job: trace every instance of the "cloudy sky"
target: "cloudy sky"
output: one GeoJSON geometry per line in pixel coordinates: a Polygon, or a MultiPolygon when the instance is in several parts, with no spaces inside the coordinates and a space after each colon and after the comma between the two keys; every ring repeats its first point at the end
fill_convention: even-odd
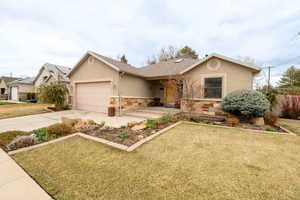
{"type": "MultiPolygon", "coordinates": [[[[282,72],[290,65],[300,66],[300,36],[296,36],[300,31],[300,0],[294,0],[285,1],[279,0],[206,0],[150,0],[113,0],[108,1],[100,0],[95,1],[89,0],[53,0],[49,1],[39,0],[0,0],[0,76],[7,76],[11,73],[15,76],[35,76],[43,63],[47,62],[72,67],[88,49],[114,58],[125,53],[131,65],[137,66],[143,66],[148,57],[158,52],[161,47],[172,45],[178,47],[189,45],[199,53],[200,57],[214,52],[235,58],[248,57],[255,60],[260,66],[265,67],[269,65],[276,66],[272,72],[272,80],[274,84],[282,72]]],[[[266,76],[262,73],[262,79],[266,76]]]]}

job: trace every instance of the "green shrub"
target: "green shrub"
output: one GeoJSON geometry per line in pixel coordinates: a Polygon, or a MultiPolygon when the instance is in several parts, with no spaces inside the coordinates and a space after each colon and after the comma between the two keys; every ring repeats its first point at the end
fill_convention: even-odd
{"type": "Polygon", "coordinates": [[[272,128],[270,127],[265,129],[266,131],[277,132],[277,129],[276,128],[272,128]]]}
{"type": "Polygon", "coordinates": [[[34,93],[27,93],[26,96],[27,96],[27,100],[35,100],[36,98],[36,94],[34,93]]]}
{"type": "Polygon", "coordinates": [[[147,120],[146,126],[147,128],[156,129],[158,126],[158,122],[160,121],[156,120],[147,120]]]}
{"type": "Polygon", "coordinates": [[[126,133],[124,132],[120,132],[122,133],[119,133],[118,137],[122,138],[120,139],[125,139],[129,137],[130,136],[126,133]]]}
{"type": "Polygon", "coordinates": [[[177,119],[174,115],[168,114],[163,116],[159,119],[159,120],[166,123],[171,123],[177,121],[177,119]]]}
{"type": "Polygon", "coordinates": [[[69,93],[68,89],[66,85],[61,83],[54,83],[56,84],[46,85],[41,85],[38,90],[38,98],[42,103],[46,103],[55,104],[56,107],[59,108],[64,108],[64,107],[68,93],[69,93]]]}
{"type": "Polygon", "coordinates": [[[37,137],[38,141],[46,141],[50,138],[48,138],[46,132],[47,134],[46,128],[39,128],[41,129],[37,129],[32,131],[34,135],[35,134],[37,137]]]}
{"type": "Polygon", "coordinates": [[[54,136],[53,137],[64,135],[70,134],[72,130],[73,129],[69,126],[63,123],[57,123],[52,125],[48,127],[47,126],[46,132],[48,137],[54,136]]]}
{"type": "Polygon", "coordinates": [[[243,117],[248,119],[254,117],[263,117],[269,112],[270,104],[269,102],[262,93],[252,90],[238,90],[233,92],[232,92],[225,97],[221,105],[223,111],[230,113],[234,115],[243,117]]]}

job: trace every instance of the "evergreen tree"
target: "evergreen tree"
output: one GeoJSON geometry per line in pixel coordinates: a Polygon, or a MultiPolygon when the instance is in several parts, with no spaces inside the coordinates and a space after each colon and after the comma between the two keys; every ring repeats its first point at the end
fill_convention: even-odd
{"type": "Polygon", "coordinates": [[[195,50],[194,50],[190,47],[188,46],[186,46],[184,47],[177,52],[176,57],[179,58],[187,58],[198,59],[198,55],[195,50]]]}
{"type": "Polygon", "coordinates": [[[128,63],[128,59],[127,61],[126,57],[124,53],[122,57],[121,55],[120,62],[127,64],[128,63]]]}
{"type": "Polygon", "coordinates": [[[297,68],[293,66],[291,66],[282,76],[279,82],[279,86],[282,87],[289,87],[300,86],[300,69],[297,68]]]}

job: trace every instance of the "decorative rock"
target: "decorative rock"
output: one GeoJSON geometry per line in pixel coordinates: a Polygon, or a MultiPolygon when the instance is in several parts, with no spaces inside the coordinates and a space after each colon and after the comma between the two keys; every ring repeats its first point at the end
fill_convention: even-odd
{"type": "Polygon", "coordinates": [[[30,146],[34,145],[37,141],[37,138],[35,134],[32,134],[28,136],[17,136],[11,143],[7,145],[8,150],[15,150],[21,148],[30,146]]]}
{"type": "Polygon", "coordinates": [[[262,117],[257,117],[259,118],[255,118],[251,119],[251,123],[254,125],[258,126],[262,126],[265,125],[264,118],[262,117]]]}
{"type": "Polygon", "coordinates": [[[130,129],[134,131],[139,131],[145,129],[146,127],[146,125],[144,124],[139,124],[134,126],[130,129]]]}
{"type": "Polygon", "coordinates": [[[139,123],[137,122],[133,121],[135,122],[129,122],[127,126],[130,128],[131,128],[139,123]]]}
{"type": "Polygon", "coordinates": [[[138,139],[141,140],[145,137],[142,135],[138,135],[138,139]]]}

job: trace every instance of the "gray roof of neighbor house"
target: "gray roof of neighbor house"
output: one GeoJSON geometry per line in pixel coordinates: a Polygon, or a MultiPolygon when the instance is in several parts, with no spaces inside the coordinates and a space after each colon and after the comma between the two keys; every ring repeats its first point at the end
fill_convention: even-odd
{"type": "Polygon", "coordinates": [[[68,81],[70,81],[68,77],[67,76],[68,74],[71,70],[71,68],[66,67],[54,64],[49,63],[45,63],[41,68],[38,74],[35,78],[33,82],[35,82],[38,78],[44,69],[46,69],[50,72],[49,76],[49,78],[51,74],[54,78],[61,80],[60,81],[70,82],[68,81]]]}
{"type": "Polygon", "coordinates": [[[214,53],[202,59],[181,58],[177,58],[149,65],[142,67],[135,67],[129,64],[126,64],[108,57],[99,54],[91,51],[88,51],[78,63],[74,67],[70,72],[69,75],[74,71],[85,58],[89,55],[93,56],[99,60],[100,60],[116,70],[121,72],[125,72],[134,75],[146,78],[150,78],[170,76],[171,75],[182,74],[192,69],[202,63],[213,57],[215,57],[231,62],[238,64],[242,66],[250,69],[258,73],[261,69],[258,67],[245,62],[234,59],[214,53]]]}
{"type": "Polygon", "coordinates": [[[21,78],[13,77],[6,77],[2,76],[1,78],[0,76],[0,82],[3,80],[6,84],[15,80],[17,80],[21,78]]]}
{"type": "Polygon", "coordinates": [[[15,84],[33,84],[33,81],[36,79],[33,77],[28,77],[30,78],[26,78],[15,80],[9,83],[10,85],[15,84]]]}

